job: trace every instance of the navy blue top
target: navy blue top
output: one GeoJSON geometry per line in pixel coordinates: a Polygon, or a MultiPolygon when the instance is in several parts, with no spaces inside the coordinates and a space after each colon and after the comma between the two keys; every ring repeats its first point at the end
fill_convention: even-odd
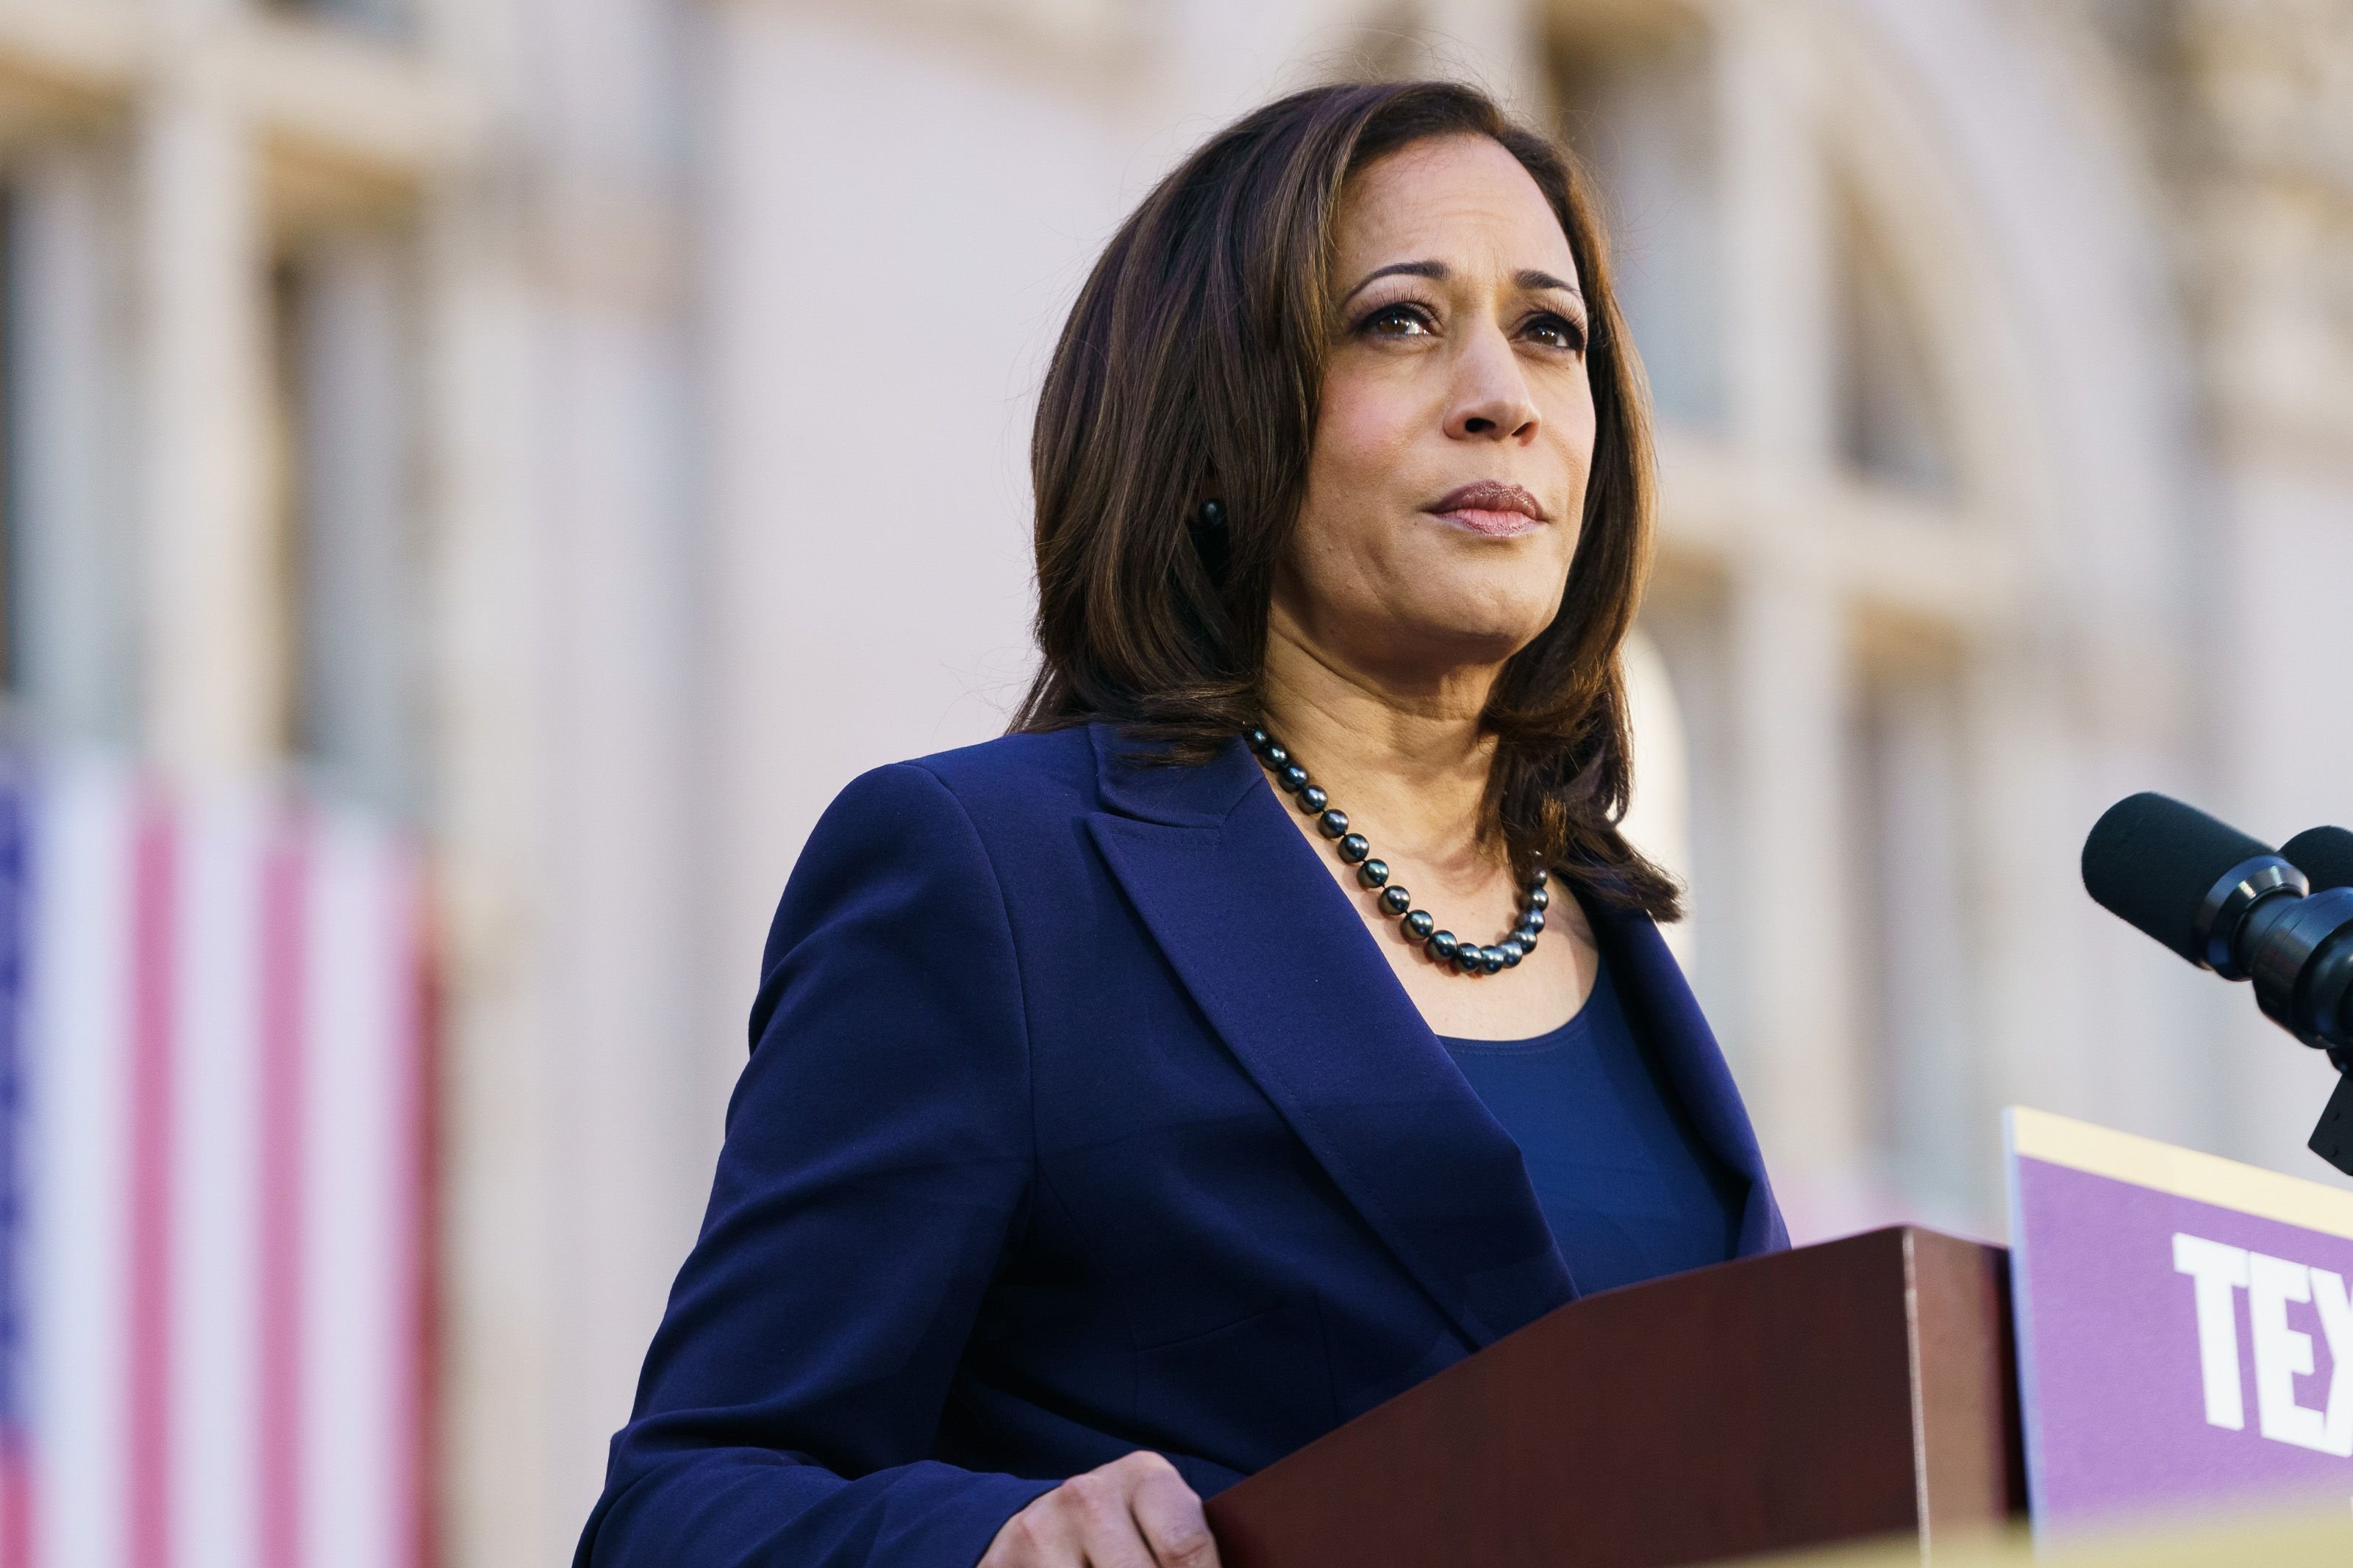
{"type": "MultiPolygon", "coordinates": [[[[1147,1448],[1206,1497],[1577,1297],[1521,1159],[1409,1000],[1358,910],[1240,739],[1200,766],[1146,766],[1112,728],[1019,735],[866,774],[847,788],[813,831],[785,890],[769,939],[703,1228],[678,1279],[575,1562],[581,1568],[783,1564],[802,1568],[969,1568],[1012,1514],[1060,1479],[1147,1448]]],[[[1743,1256],[1788,1245],[1740,1095],[1691,992],[1650,920],[1595,904],[1586,910],[1625,1009],[1708,1151],[1737,1177],[1743,1256]]]]}
{"type": "Polygon", "coordinates": [[[1586,1005],[1567,1024],[1542,1037],[1514,1042],[1440,1038],[1489,1111],[1518,1144],[1545,1219],[1577,1289],[1589,1293],[1726,1260],[1737,1252],[1746,1185],[1714,1158],[1627,1017],[1604,959],[1586,1005]]]}

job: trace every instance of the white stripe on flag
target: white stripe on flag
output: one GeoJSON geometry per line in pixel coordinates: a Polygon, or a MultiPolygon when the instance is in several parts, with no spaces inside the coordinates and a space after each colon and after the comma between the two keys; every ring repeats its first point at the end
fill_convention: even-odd
{"type": "Polygon", "coordinates": [[[28,1306],[35,1346],[31,1389],[36,1433],[35,1561],[50,1568],[115,1568],[125,1552],[123,1472],[127,1394],[123,1380],[129,1241],[126,1131],[132,905],[131,822],[135,804],[121,776],[99,764],[76,761],[47,770],[39,784],[34,842],[35,941],[27,1057],[33,1100],[26,1184],[32,1209],[28,1306]]]}
{"type": "Polygon", "coordinates": [[[347,1568],[410,1568],[408,1476],[409,1406],[415,1374],[408,1226],[414,1211],[410,1079],[413,1061],[409,922],[403,855],[385,835],[349,816],[322,815],[312,844],[309,987],[304,1400],[303,1419],[310,1516],[309,1563],[347,1568]]]}
{"type": "Polygon", "coordinates": [[[264,962],[260,941],[261,860],[267,832],[261,804],[248,794],[223,791],[183,809],[178,824],[175,1108],[174,1168],[172,1468],[175,1568],[257,1568],[257,1324],[259,1317],[259,1001],[264,962]]]}

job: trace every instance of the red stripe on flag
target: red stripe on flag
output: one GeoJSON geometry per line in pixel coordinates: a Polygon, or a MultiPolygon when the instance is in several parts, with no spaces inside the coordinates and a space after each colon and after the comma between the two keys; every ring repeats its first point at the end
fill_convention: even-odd
{"type": "Polygon", "coordinates": [[[261,883],[259,1109],[260,1289],[259,1309],[259,1568],[300,1568],[303,1555],[303,1235],[306,1093],[304,1021],[308,962],[308,820],[299,810],[287,818],[266,855],[261,883]]]}
{"type": "Polygon", "coordinates": [[[132,986],[130,1052],[130,1182],[126,1445],[127,1542],[130,1568],[169,1568],[173,1559],[172,1417],[174,1276],[172,1202],[174,1157],[176,857],[171,821],[158,804],[143,803],[135,820],[132,869],[132,986]]]}
{"type": "Polygon", "coordinates": [[[0,1431],[0,1568],[31,1568],[34,1534],[32,1517],[35,1495],[31,1468],[30,1445],[20,1424],[0,1431]]]}
{"type": "Polygon", "coordinates": [[[431,889],[421,863],[412,857],[406,860],[399,885],[403,907],[400,937],[407,944],[408,1008],[404,1037],[411,1045],[406,1081],[411,1096],[406,1191],[412,1200],[401,1239],[408,1250],[414,1362],[406,1412],[409,1426],[406,1458],[411,1468],[399,1495],[409,1501],[407,1550],[399,1558],[415,1568],[433,1568],[438,1560],[438,1454],[434,1441],[434,1396],[438,1369],[437,1237],[439,1232],[439,1129],[436,1097],[440,1046],[437,945],[431,921],[431,889]]]}

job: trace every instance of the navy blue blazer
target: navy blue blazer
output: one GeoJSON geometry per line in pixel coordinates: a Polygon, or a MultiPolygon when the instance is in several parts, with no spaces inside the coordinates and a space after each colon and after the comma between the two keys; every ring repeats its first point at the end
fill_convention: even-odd
{"type": "MultiPolygon", "coordinates": [[[[1135,767],[1105,726],[1007,739],[864,774],[828,808],[792,874],[775,922],[704,1227],[679,1277],[575,1560],[576,1568],[697,1564],[970,1566],[1012,1514],[1060,1479],[1145,1447],[1163,1454],[1207,1496],[1576,1297],[1518,1156],[1396,981],[1375,940],[1240,742],[1204,767],[1135,767]]],[[[1751,1129],[1725,1064],[1675,963],[1647,919],[1588,910],[1628,1005],[1715,1157],[1749,1184],[1738,1247],[1744,1255],[1788,1245],[1751,1129]]]]}

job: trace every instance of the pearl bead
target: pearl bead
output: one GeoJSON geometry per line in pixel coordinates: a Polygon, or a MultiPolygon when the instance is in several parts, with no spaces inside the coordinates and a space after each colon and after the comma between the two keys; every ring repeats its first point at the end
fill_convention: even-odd
{"type": "Polygon", "coordinates": [[[1276,775],[1278,782],[1286,792],[1295,794],[1309,785],[1309,776],[1303,768],[1295,763],[1278,768],[1276,775]]]}
{"type": "Polygon", "coordinates": [[[1362,861],[1370,852],[1369,842],[1363,836],[1352,833],[1340,839],[1335,847],[1338,853],[1344,861],[1353,864],[1362,861]]]}
{"type": "Polygon", "coordinates": [[[1531,887],[1525,898],[1525,905],[1529,910],[1543,910],[1549,907],[1549,890],[1540,885],[1531,887]]]}
{"type": "Polygon", "coordinates": [[[1540,931],[1546,928],[1546,916],[1542,909],[1535,909],[1524,911],[1519,921],[1520,925],[1532,931],[1540,931]]]}
{"type": "Polygon", "coordinates": [[[1322,812],[1328,805],[1328,795],[1322,787],[1312,784],[1299,792],[1298,801],[1302,810],[1311,815],[1322,812]]]}
{"type": "Polygon", "coordinates": [[[1398,886],[1388,886],[1382,891],[1378,901],[1381,908],[1393,916],[1403,916],[1412,908],[1411,896],[1406,889],[1398,886]]]}
{"type": "Polygon", "coordinates": [[[1317,819],[1318,829],[1328,838],[1337,839],[1348,832],[1348,819],[1345,812],[1334,808],[1324,811],[1317,819]]]}
{"type": "Polygon", "coordinates": [[[1245,732],[1246,742],[1253,752],[1262,755],[1266,748],[1273,743],[1271,736],[1263,727],[1253,727],[1245,732]]]}
{"type": "Polygon", "coordinates": [[[1504,957],[1505,967],[1514,967],[1525,957],[1525,950],[1515,938],[1508,937],[1497,946],[1504,957]]]}
{"type": "Polygon", "coordinates": [[[1499,973],[1504,965],[1504,954],[1500,949],[1493,946],[1482,946],[1480,951],[1480,963],[1485,973],[1492,974],[1499,973]]]}
{"type": "Polygon", "coordinates": [[[1261,754],[1268,766],[1278,771],[1289,764],[1293,759],[1286,747],[1271,740],[1261,754]]]}
{"type": "Polygon", "coordinates": [[[1425,942],[1425,952],[1435,962],[1451,962],[1461,944],[1452,932],[1441,930],[1433,932],[1425,942]]]}
{"type": "Polygon", "coordinates": [[[1466,942],[1459,943],[1452,963],[1458,971],[1468,975],[1476,975],[1483,973],[1478,944],[1466,942]]]}
{"type": "Polygon", "coordinates": [[[1513,932],[1510,940],[1516,942],[1521,945],[1525,952],[1532,952],[1537,945],[1538,932],[1523,926],[1513,932]]]}
{"type": "Polygon", "coordinates": [[[1358,868],[1358,879],[1367,889],[1378,889],[1388,881],[1390,873],[1386,862],[1377,858],[1372,858],[1365,861],[1358,868]]]}
{"type": "Polygon", "coordinates": [[[1404,930],[1417,940],[1425,940],[1435,932],[1435,919],[1425,910],[1415,910],[1406,915],[1402,922],[1404,930]]]}
{"type": "Polygon", "coordinates": [[[1538,867],[1533,872],[1530,878],[1530,886],[1538,889],[1546,886],[1550,879],[1548,870],[1542,867],[1538,867]]]}

